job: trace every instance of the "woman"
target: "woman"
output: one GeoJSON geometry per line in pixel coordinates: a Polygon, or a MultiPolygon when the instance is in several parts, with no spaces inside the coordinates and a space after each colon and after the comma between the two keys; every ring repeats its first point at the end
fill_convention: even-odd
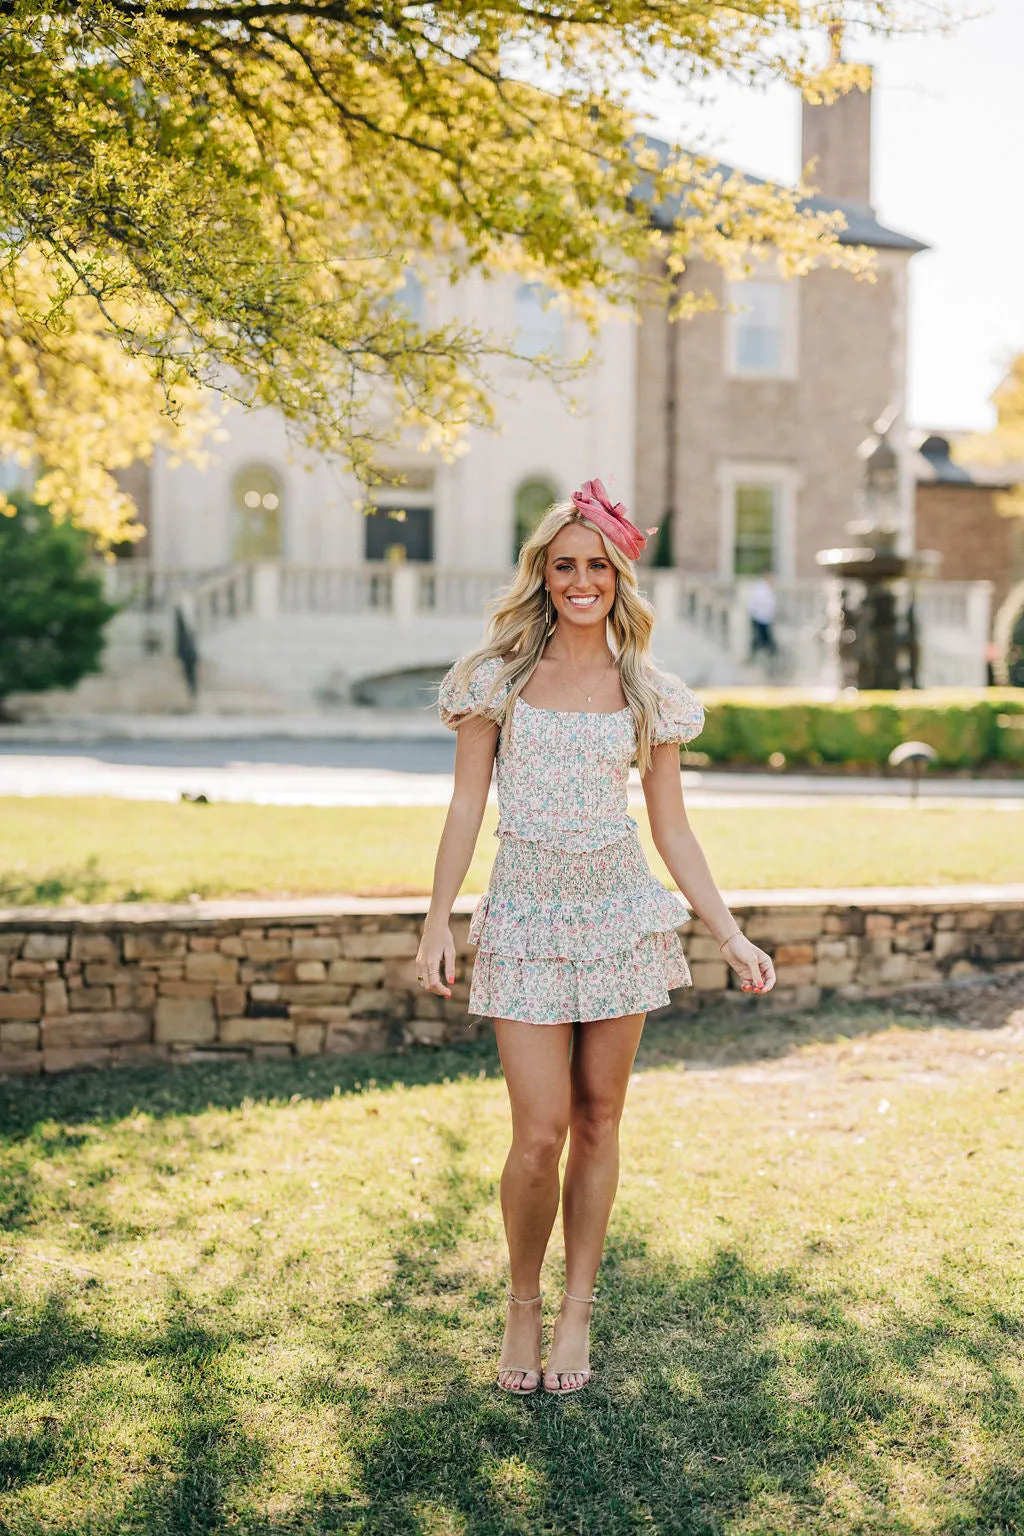
{"type": "Polygon", "coordinates": [[[655,844],[675,882],[709,929],[746,991],[767,992],[775,982],[770,958],[742,935],[715,884],[683,808],[678,746],[701,731],[703,709],[684,684],[654,669],[648,655],[654,612],[639,593],[632,564],[647,542],[597,481],[588,481],[568,502],[553,506],[523,547],[511,589],[495,606],[484,645],[451,668],[438,693],[441,718],[458,733],[454,791],[437,855],[432,897],[417,958],[419,982],[429,991],[449,998],[456,957],[449,916],[472,857],[497,756],[500,838],[488,891],[474,912],[469,935],[477,947],[469,1011],[492,1018],[512,1109],[513,1140],[500,1182],[510,1263],[509,1301],[497,1385],[515,1394],[576,1392],[590,1381],[589,1328],[595,1281],[617,1184],[619,1119],[646,1012],[669,1003],[669,989],[691,984],[677,928],[689,918],[685,907],[650,873],[626,807],[630,761],[638,764],[655,844]],[[541,1373],[541,1267],[559,1203],[559,1160],[568,1134],[569,1152],[561,1192],[567,1281],[545,1371],[541,1373]]]}

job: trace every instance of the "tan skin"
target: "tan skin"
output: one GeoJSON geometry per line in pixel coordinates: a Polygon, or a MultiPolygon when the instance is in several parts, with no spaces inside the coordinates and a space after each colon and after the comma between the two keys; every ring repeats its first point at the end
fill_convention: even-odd
{"type": "MultiPolygon", "coordinates": [[[[501,1202],[509,1251],[511,1291],[528,1305],[509,1304],[498,1382],[513,1391],[535,1388],[541,1373],[541,1308],[539,1299],[541,1269],[561,1197],[566,1267],[566,1290],[573,1297],[591,1297],[618,1182],[620,1117],[645,1015],[542,1026],[496,1018],[495,1031],[512,1113],[513,1138],[501,1181],[501,1202]],[[570,1147],[560,1190],[559,1162],[567,1137],[570,1147]]],[[[555,632],[520,697],[534,708],[611,713],[627,706],[607,643],[605,622],[614,602],[617,574],[596,531],[573,522],[557,533],[548,550],[544,575],[557,621],[555,632]]],[[[417,969],[426,990],[448,998],[454,977],[455,947],[449,925],[450,911],[471,861],[484,812],[498,740],[496,725],[472,716],[458,728],[454,791],[436,859],[433,893],[417,958],[417,969]]],[[[642,782],[654,844],[686,901],[723,945],[722,952],[746,991],[766,993],[776,982],[770,958],[742,935],[715,884],[684,807],[677,746],[658,746],[642,782]]],[[[590,1302],[563,1300],[543,1378],[546,1391],[557,1392],[584,1384],[588,1367],[590,1302]]]]}

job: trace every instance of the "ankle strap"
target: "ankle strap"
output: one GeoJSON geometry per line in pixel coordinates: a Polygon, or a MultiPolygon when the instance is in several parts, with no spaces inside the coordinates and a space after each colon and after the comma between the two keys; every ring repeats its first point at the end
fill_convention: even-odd
{"type": "Polygon", "coordinates": [[[588,1297],[582,1297],[576,1296],[564,1290],[563,1295],[568,1299],[582,1303],[595,1303],[597,1298],[596,1292],[588,1297]]]}
{"type": "Polygon", "coordinates": [[[541,1300],[543,1293],[538,1293],[537,1296],[530,1298],[520,1298],[514,1295],[511,1289],[507,1287],[507,1296],[508,1300],[518,1305],[526,1305],[541,1300]]]}

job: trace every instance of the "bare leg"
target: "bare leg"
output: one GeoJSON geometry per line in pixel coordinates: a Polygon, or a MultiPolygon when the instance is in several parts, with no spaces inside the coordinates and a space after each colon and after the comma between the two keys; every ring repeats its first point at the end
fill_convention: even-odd
{"type": "MultiPolygon", "coordinates": [[[[513,1138],[501,1179],[501,1202],[510,1262],[510,1282],[513,1295],[525,1301],[539,1295],[541,1268],[557,1211],[559,1199],[558,1163],[567,1133],[571,1100],[569,1053],[572,1025],[534,1025],[512,1020],[495,1019],[495,1031],[512,1112],[513,1138]]],[[[513,1390],[532,1387],[540,1372],[541,1307],[509,1305],[499,1373],[500,1384],[513,1390]],[[505,1369],[505,1362],[527,1369],[505,1369]]]]}
{"type": "MultiPolygon", "coordinates": [[[[619,1122],[646,1015],[637,1015],[576,1025],[571,1070],[570,1147],[563,1187],[563,1216],[566,1262],[566,1289],[570,1297],[591,1297],[619,1178],[619,1122]]],[[[584,1301],[563,1300],[545,1376],[545,1386],[552,1391],[583,1385],[587,1379],[590,1306],[584,1301]]]]}

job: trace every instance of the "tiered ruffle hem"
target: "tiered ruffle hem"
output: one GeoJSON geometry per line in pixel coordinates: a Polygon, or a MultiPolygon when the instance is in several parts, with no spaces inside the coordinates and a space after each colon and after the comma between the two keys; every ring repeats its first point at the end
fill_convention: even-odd
{"type": "Polygon", "coordinates": [[[668,1004],[670,990],[692,983],[677,929],[690,918],[684,904],[653,877],[632,826],[626,835],[597,849],[568,850],[510,835],[502,834],[487,893],[474,911],[469,937],[477,947],[469,1005],[470,1013],[540,1024],[588,1021],[643,1013],[668,1004]]]}

